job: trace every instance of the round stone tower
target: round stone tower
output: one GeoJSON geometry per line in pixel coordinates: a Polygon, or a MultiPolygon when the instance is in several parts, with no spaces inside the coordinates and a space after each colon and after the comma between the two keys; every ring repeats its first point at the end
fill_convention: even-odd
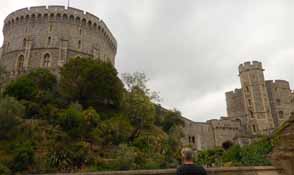
{"type": "Polygon", "coordinates": [[[90,57],[94,59],[99,59],[114,64],[117,47],[117,42],[103,21],[97,17],[87,12],[77,9],[71,7],[67,8],[63,6],[39,6],[37,7],[25,8],[16,11],[7,16],[4,22],[3,35],[4,33],[4,41],[2,49],[2,56],[0,62],[1,65],[5,67],[8,72],[9,78],[12,78],[33,68],[44,67],[49,69],[54,72],[58,73],[58,68],[62,66],[67,62],[68,58],[79,57],[90,57]]]}
{"type": "Polygon", "coordinates": [[[244,104],[247,122],[247,129],[253,134],[267,134],[274,128],[273,117],[272,119],[270,104],[268,95],[265,84],[264,76],[263,72],[262,63],[257,61],[247,62],[239,66],[239,73],[244,100],[244,104]]]}

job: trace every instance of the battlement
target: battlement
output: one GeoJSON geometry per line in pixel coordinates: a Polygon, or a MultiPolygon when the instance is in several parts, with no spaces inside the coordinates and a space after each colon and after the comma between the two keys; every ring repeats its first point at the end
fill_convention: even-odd
{"type": "Polygon", "coordinates": [[[271,86],[275,88],[279,88],[290,89],[290,85],[288,81],[284,80],[268,80],[267,79],[266,84],[271,84],[271,86]]]}
{"type": "Polygon", "coordinates": [[[214,128],[231,129],[233,129],[238,130],[240,127],[240,122],[236,120],[231,118],[232,117],[222,117],[219,119],[212,119],[207,121],[207,123],[208,123],[214,128]]]}
{"type": "Polygon", "coordinates": [[[7,30],[11,27],[16,24],[21,24],[29,22],[31,23],[33,22],[48,21],[69,22],[78,25],[82,27],[100,31],[104,36],[111,44],[114,49],[117,50],[117,42],[116,40],[104,22],[100,19],[94,15],[88,12],[78,9],[70,7],[66,8],[65,6],[34,6],[36,7],[25,8],[17,10],[13,12],[7,16],[4,22],[4,27],[3,31],[7,30]]]}
{"type": "Polygon", "coordinates": [[[263,70],[262,65],[262,63],[258,61],[253,61],[251,62],[246,62],[242,64],[239,65],[239,73],[245,72],[247,71],[259,69],[259,70],[263,70]]]}
{"type": "Polygon", "coordinates": [[[225,93],[226,97],[229,97],[238,96],[242,94],[242,89],[238,88],[234,89],[236,90],[230,91],[229,91],[225,93]]]}

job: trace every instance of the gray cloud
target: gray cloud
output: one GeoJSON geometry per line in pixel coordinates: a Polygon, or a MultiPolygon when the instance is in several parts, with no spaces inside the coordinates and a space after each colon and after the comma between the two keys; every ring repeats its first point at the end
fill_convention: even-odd
{"type": "MultiPolygon", "coordinates": [[[[294,76],[292,69],[294,62],[294,40],[292,20],[294,16],[292,1],[260,0],[256,1],[230,0],[221,1],[213,0],[187,0],[183,1],[173,0],[126,0],[122,1],[116,0],[85,0],[81,1],[71,0],[72,6],[92,12],[104,20],[118,40],[118,52],[116,66],[120,73],[127,72],[142,71],[146,73],[150,80],[149,85],[154,91],[159,91],[163,100],[162,105],[170,108],[174,107],[182,111],[185,116],[196,121],[203,121],[213,118],[217,118],[221,115],[226,115],[225,97],[223,92],[231,90],[240,86],[237,74],[238,65],[243,62],[254,59],[262,61],[266,70],[265,75],[267,79],[287,79],[293,86],[294,76]]],[[[43,1],[10,0],[12,1],[2,3],[0,15],[1,22],[9,12],[23,6],[40,5],[46,3],[43,1]]],[[[46,0],[51,4],[66,4],[66,0],[46,0]]]]}

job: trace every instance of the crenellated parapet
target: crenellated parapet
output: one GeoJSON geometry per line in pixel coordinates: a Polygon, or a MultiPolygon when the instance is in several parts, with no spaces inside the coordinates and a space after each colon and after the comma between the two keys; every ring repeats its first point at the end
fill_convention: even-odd
{"type": "Polygon", "coordinates": [[[258,61],[253,61],[251,62],[246,62],[242,64],[239,65],[239,74],[243,73],[241,72],[246,72],[252,70],[263,70],[262,65],[262,63],[258,61]]]}
{"type": "Polygon", "coordinates": [[[9,32],[10,29],[15,27],[15,25],[22,25],[26,23],[39,23],[51,21],[52,22],[70,23],[78,26],[99,32],[104,36],[111,46],[116,52],[117,48],[117,42],[113,35],[103,21],[91,13],[74,8],[71,7],[67,8],[64,6],[36,6],[38,7],[25,8],[17,10],[8,15],[4,22],[4,26],[3,31],[4,33],[9,32]]]}
{"type": "Polygon", "coordinates": [[[242,89],[240,88],[236,88],[235,90],[231,91],[229,91],[225,93],[226,97],[228,97],[228,98],[242,95],[242,89]]]}

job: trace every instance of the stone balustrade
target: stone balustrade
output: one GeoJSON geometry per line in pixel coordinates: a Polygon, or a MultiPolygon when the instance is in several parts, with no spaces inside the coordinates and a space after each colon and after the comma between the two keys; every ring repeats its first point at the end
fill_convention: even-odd
{"type": "MultiPolygon", "coordinates": [[[[213,168],[209,168],[207,169],[208,175],[283,175],[281,169],[269,166],[260,166],[258,167],[231,167],[213,168]]],[[[102,172],[82,173],[65,173],[51,174],[54,175],[175,175],[176,171],[175,169],[167,169],[163,170],[142,170],[122,171],[114,171],[102,172]]],[[[50,175],[48,174],[42,174],[45,175],[50,175]]]]}

